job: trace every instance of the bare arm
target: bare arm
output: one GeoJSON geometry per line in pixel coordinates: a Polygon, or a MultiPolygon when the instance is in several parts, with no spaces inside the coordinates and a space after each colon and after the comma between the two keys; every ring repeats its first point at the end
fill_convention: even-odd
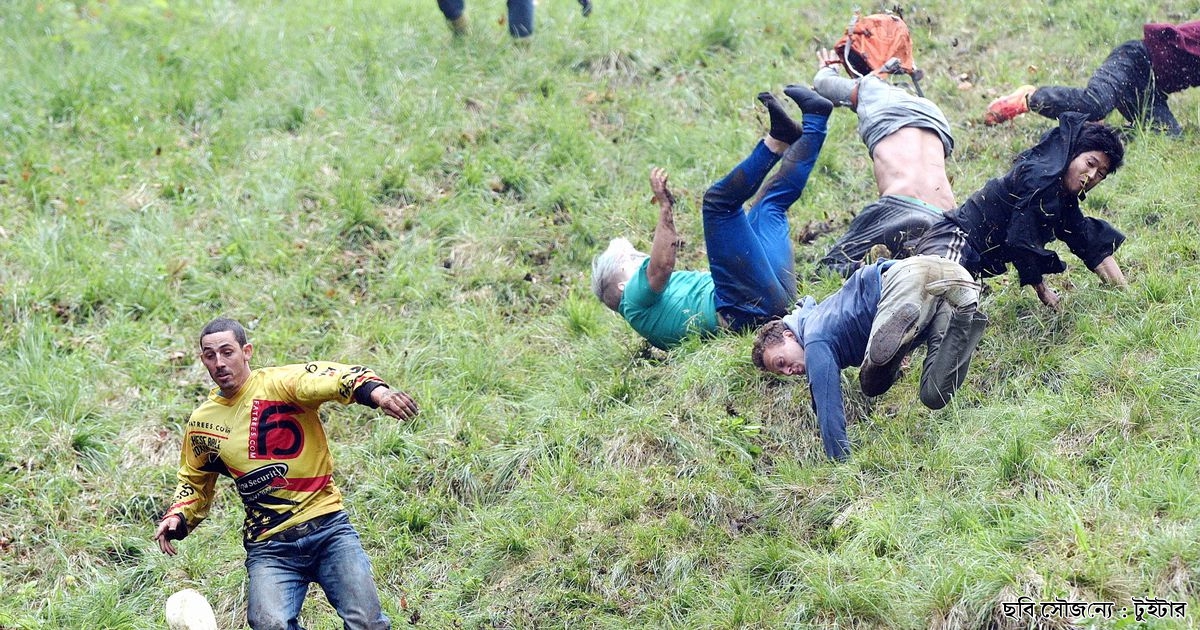
{"type": "Polygon", "coordinates": [[[1119,266],[1114,257],[1110,255],[1100,262],[1092,271],[1103,280],[1106,284],[1122,287],[1127,287],[1128,283],[1119,266]]]}
{"type": "Polygon", "coordinates": [[[654,199],[660,206],[659,218],[654,235],[647,272],[647,278],[650,289],[657,293],[662,292],[674,270],[678,243],[678,236],[674,225],[673,210],[675,199],[667,187],[668,175],[662,167],[653,167],[650,174],[651,187],[654,193],[654,199]]]}

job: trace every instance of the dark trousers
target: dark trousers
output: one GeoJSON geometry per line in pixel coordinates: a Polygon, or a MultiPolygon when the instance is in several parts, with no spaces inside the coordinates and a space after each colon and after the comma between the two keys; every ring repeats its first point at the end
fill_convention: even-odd
{"type": "Polygon", "coordinates": [[[1030,110],[1055,120],[1064,112],[1081,112],[1091,120],[1103,120],[1114,108],[1129,122],[1144,122],[1178,136],[1182,129],[1167,105],[1167,94],[1156,88],[1149,56],[1142,40],[1132,40],[1115,48],[1092,76],[1086,88],[1077,88],[1054,86],[1038,88],[1028,99],[1030,110]]]}
{"type": "Polygon", "coordinates": [[[865,207],[851,222],[845,234],[838,240],[818,263],[820,267],[833,271],[847,278],[862,265],[864,258],[874,245],[881,244],[888,248],[892,258],[904,258],[910,255],[917,240],[934,224],[943,218],[942,211],[915,200],[886,194],[865,207]]]}

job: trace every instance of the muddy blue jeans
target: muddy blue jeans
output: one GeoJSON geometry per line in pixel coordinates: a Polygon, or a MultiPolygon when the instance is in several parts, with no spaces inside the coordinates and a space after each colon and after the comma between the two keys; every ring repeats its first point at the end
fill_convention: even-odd
{"type": "Polygon", "coordinates": [[[743,209],[743,204],[752,197],[780,158],[774,154],[760,141],[749,156],[724,177],[709,188],[703,197],[702,212],[705,240],[715,290],[715,306],[730,328],[737,331],[750,329],[787,313],[793,305],[796,295],[796,282],[787,211],[803,192],[825,138],[828,116],[804,115],[803,120],[803,135],[791,145],[782,157],[780,169],[764,187],[762,194],[748,210],[743,209]]]}
{"type": "Polygon", "coordinates": [[[388,618],[383,615],[369,560],[345,512],[336,512],[289,529],[263,542],[248,542],[244,544],[247,554],[245,564],[248,576],[248,624],[255,630],[301,630],[298,619],[310,582],[318,583],[348,630],[386,630],[391,627],[388,618]]]}

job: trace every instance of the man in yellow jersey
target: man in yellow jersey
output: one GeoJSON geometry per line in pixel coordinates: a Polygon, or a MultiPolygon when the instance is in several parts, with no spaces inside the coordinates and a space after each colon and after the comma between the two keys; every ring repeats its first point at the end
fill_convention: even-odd
{"type": "Polygon", "coordinates": [[[242,326],[235,320],[220,318],[207,323],[200,335],[200,358],[217,387],[191,415],[186,426],[175,495],[154,536],[164,554],[175,555],[173,540],[182,539],[208,516],[218,475],[231,476],[245,508],[244,535],[248,581],[248,624],[255,630],[294,630],[309,583],[318,582],[348,629],[390,629],[390,622],[382,612],[369,561],[343,508],[341,493],[332,482],[333,463],[318,409],[326,401],[366,404],[402,421],[416,417],[419,409],[410,396],[387,386],[370,368],[327,362],[315,362],[251,370],[249,364],[253,349],[242,326]]]}

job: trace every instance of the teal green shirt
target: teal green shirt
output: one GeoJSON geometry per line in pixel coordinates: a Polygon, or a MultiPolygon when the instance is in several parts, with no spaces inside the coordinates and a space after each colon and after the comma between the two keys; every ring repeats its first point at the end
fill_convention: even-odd
{"type": "Polygon", "coordinates": [[[677,345],[690,333],[710,335],[720,330],[714,299],[714,284],[710,273],[694,271],[673,271],[662,293],[657,293],[650,289],[647,275],[648,257],[626,284],[620,305],[619,312],[633,329],[655,346],[664,350],[677,345]]]}

